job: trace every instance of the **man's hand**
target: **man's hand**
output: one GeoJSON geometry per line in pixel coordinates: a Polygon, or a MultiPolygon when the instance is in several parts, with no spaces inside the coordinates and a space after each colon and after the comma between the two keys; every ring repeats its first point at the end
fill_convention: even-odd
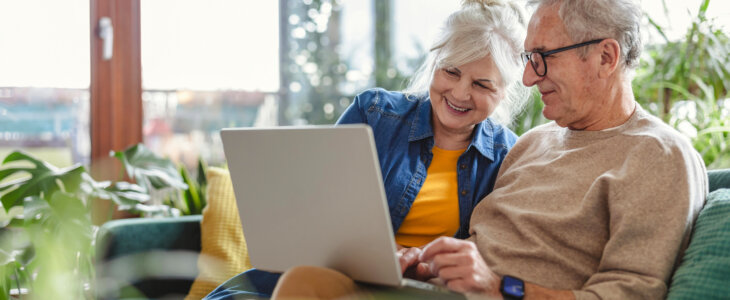
{"type": "Polygon", "coordinates": [[[403,273],[404,277],[418,280],[425,281],[434,277],[431,273],[428,264],[421,263],[418,258],[422,251],[422,249],[416,247],[410,248],[405,248],[401,247],[397,252],[398,257],[401,268],[401,272],[403,273]]]}
{"type": "Polygon", "coordinates": [[[499,291],[500,277],[496,274],[488,267],[478,251],[475,244],[469,241],[461,240],[450,237],[440,237],[429,244],[423,249],[419,256],[418,260],[422,262],[428,263],[431,274],[438,277],[443,280],[447,287],[452,290],[463,293],[480,293],[499,298],[501,295],[499,291]]]}

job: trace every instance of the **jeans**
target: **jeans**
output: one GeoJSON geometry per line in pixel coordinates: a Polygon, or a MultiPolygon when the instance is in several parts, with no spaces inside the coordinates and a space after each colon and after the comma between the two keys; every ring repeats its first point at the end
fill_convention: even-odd
{"type": "Polygon", "coordinates": [[[281,274],[277,273],[272,273],[255,269],[251,269],[233,277],[218,287],[204,298],[208,300],[253,299],[269,299],[271,296],[281,274]]]}

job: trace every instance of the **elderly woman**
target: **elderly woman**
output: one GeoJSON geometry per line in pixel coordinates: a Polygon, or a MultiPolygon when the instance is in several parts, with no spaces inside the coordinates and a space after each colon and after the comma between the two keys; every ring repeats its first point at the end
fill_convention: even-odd
{"type": "MultiPolygon", "coordinates": [[[[371,89],[359,94],[337,123],[365,123],[372,127],[377,149],[396,241],[402,254],[412,251],[441,236],[464,238],[469,235],[469,219],[476,204],[492,190],[498,170],[505,156],[516,140],[516,134],[498,123],[507,123],[523,104],[527,94],[520,82],[522,67],[519,55],[524,37],[524,18],[517,4],[500,1],[464,1],[461,9],[451,14],[445,22],[441,36],[435,42],[426,61],[413,78],[408,88],[402,92],[371,89]]],[[[222,299],[238,295],[249,297],[253,295],[268,296],[279,275],[253,270],[237,276],[208,295],[208,299],[222,299]]]]}

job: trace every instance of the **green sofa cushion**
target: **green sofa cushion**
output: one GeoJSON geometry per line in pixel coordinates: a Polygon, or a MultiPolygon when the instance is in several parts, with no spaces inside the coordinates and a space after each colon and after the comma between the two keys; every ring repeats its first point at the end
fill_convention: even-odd
{"type": "Polygon", "coordinates": [[[667,299],[726,299],[730,293],[730,245],[730,189],[720,189],[708,194],[707,203],[700,213],[696,223],[691,242],[685,253],[681,264],[674,274],[667,299]]]}
{"type": "Polygon", "coordinates": [[[115,220],[105,223],[100,229],[97,239],[97,245],[101,260],[109,260],[121,256],[154,250],[187,250],[199,252],[201,248],[200,224],[201,218],[200,214],[175,218],[136,218],[115,220]]]}
{"type": "Polygon", "coordinates": [[[709,186],[709,190],[712,191],[722,188],[730,189],[730,169],[721,169],[717,170],[708,170],[709,186]]]}
{"type": "Polygon", "coordinates": [[[173,218],[139,218],[115,220],[107,222],[100,228],[96,242],[97,249],[96,278],[97,282],[96,299],[182,299],[188,292],[197,273],[197,255],[201,248],[200,215],[173,218]]]}

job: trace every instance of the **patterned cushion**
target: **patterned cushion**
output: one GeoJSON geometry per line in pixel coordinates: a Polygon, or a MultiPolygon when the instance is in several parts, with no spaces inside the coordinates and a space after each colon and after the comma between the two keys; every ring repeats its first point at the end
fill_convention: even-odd
{"type": "Polygon", "coordinates": [[[230,176],[228,171],[220,168],[209,168],[207,176],[208,185],[207,196],[207,205],[203,212],[203,217],[201,223],[201,254],[198,261],[199,274],[192,286],[186,299],[201,299],[222,283],[237,274],[251,268],[246,245],[244,238],[230,176]]]}
{"type": "Polygon", "coordinates": [[[673,276],[671,285],[669,290],[668,299],[726,299],[730,293],[730,245],[730,189],[720,189],[708,194],[707,203],[699,215],[689,247],[684,256],[681,264],[673,276]]]}

